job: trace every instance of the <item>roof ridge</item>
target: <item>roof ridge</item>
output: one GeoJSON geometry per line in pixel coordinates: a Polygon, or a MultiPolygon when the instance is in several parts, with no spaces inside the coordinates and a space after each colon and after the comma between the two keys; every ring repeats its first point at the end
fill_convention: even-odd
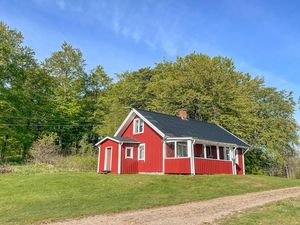
{"type": "Polygon", "coordinates": [[[174,117],[183,121],[191,121],[200,122],[212,124],[218,126],[217,124],[213,122],[207,121],[196,119],[185,119],[185,120],[180,118],[179,116],[168,114],[159,112],[153,111],[142,109],[132,108],[138,111],[144,111],[152,113],[154,113],[166,116],[170,116],[174,117]]]}

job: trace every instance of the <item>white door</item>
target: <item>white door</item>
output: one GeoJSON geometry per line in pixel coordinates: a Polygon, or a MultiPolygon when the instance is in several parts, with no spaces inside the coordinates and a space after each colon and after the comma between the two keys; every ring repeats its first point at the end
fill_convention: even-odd
{"type": "Polygon", "coordinates": [[[111,171],[111,167],[112,155],[112,149],[111,147],[107,147],[105,150],[105,157],[104,170],[107,171],[111,171]]]}

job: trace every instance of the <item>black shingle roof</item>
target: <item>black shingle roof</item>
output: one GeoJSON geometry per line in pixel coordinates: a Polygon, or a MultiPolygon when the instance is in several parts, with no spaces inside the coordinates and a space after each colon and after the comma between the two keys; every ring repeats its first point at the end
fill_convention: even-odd
{"type": "Polygon", "coordinates": [[[196,120],[184,120],[179,117],[160,113],[143,110],[135,109],[155,126],[162,132],[166,135],[170,137],[191,137],[209,141],[228,143],[246,147],[249,147],[249,145],[218,125],[212,123],[196,120]]]}

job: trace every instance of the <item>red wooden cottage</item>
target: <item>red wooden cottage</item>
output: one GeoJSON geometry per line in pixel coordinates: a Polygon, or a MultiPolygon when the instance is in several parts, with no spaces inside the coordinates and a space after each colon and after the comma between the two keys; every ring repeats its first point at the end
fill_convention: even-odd
{"type": "Polygon", "coordinates": [[[244,163],[244,154],[249,149],[249,145],[239,138],[220,126],[212,123],[195,120],[188,120],[186,117],[186,111],[181,110],[179,116],[175,116],[137,109],[132,109],[113,137],[106,137],[97,143],[99,147],[98,169],[98,173],[109,172],[116,174],[150,173],[171,174],[245,174],[244,163]]]}

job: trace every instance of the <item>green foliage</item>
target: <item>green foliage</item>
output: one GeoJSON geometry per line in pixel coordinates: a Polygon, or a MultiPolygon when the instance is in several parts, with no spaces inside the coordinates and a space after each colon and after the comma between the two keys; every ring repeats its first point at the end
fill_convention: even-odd
{"type": "Polygon", "coordinates": [[[56,168],[59,169],[67,171],[96,171],[97,169],[97,160],[98,162],[97,156],[93,155],[95,156],[89,155],[91,156],[85,155],[87,156],[75,156],[77,155],[73,156],[61,157],[56,158],[55,165],[56,168]]]}
{"type": "Polygon", "coordinates": [[[48,74],[41,70],[35,60],[33,51],[22,43],[23,39],[22,34],[12,29],[0,22],[0,160],[4,161],[5,156],[20,155],[25,158],[33,140],[35,139],[39,129],[35,121],[35,117],[43,118],[49,111],[49,91],[48,84],[50,87],[51,80],[48,74]]]}
{"type": "Polygon", "coordinates": [[[51,164],[58,155],[59,151],[57,146],[56,143],[58,138],[57,134],[53,133],[49,133],[51,134],[45,134],[38,138],[33,144],[30,151],[31,155],[33,158],[34,162],[41,163],[47,163],[51,164]]]}

